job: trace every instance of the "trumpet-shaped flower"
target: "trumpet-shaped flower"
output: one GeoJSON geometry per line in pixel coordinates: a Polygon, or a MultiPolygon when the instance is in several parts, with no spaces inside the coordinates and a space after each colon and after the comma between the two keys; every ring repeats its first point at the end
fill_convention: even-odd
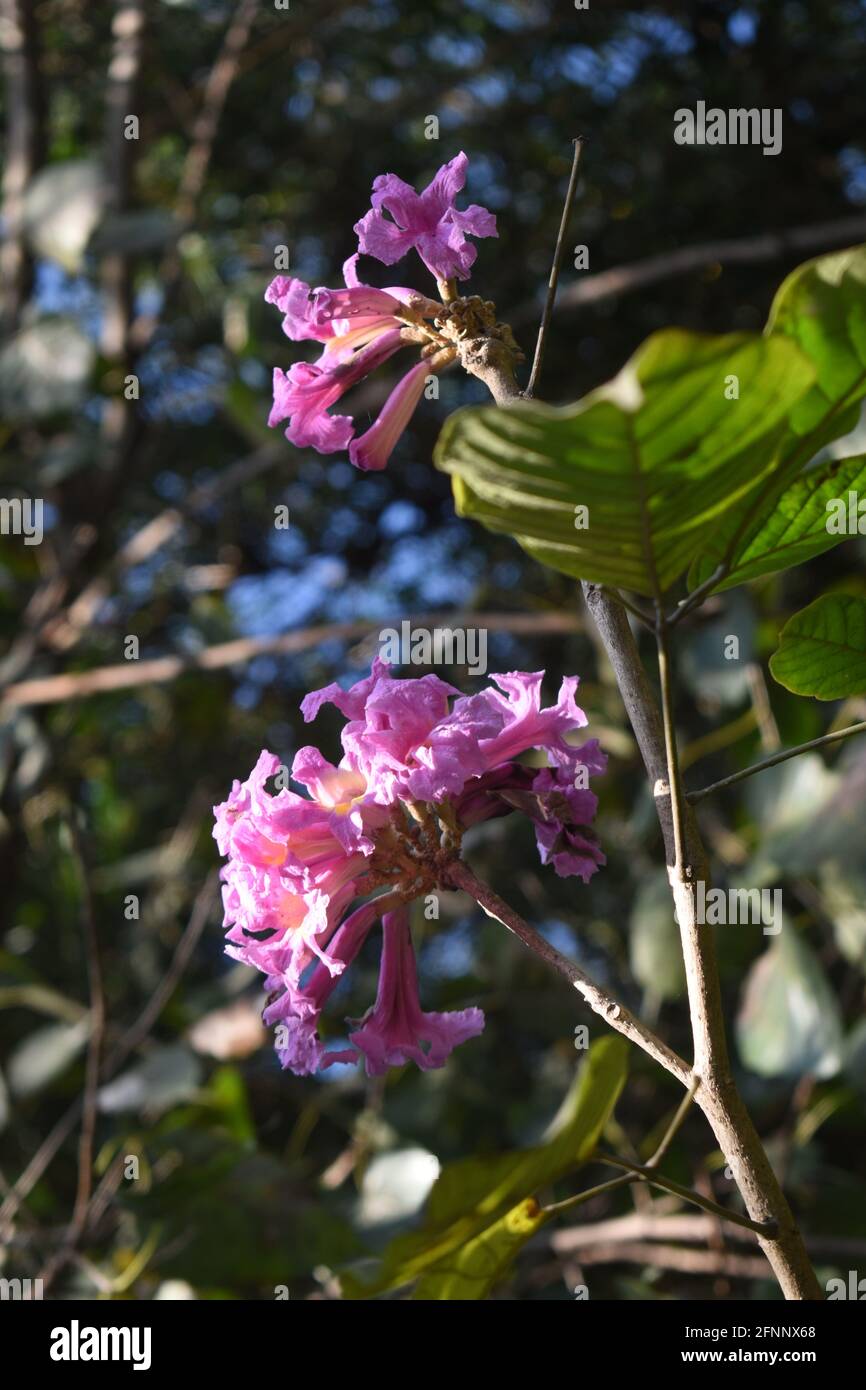
{"type": "Polygon", "coordinates": [[[577,678],[564,679],[555,704],[541,705],[542,672],[492,676],[495,686],[467,698],[434,675],[398,680],[378,658],[369,675],[346,690],[335,683],[307,696],[301,705],[305,720],[312,720],[326,703],[335,705],[345,717],[342,761],[335,767],[312,745],[297,752],[291,774],[307,795],[282,787],[272,795],[265,783],[286,773],[275,756],[264,751],[246,782],[235,782],[229,798],[215,809],[215,838],[227,862],[222,871],[227,953],[263,972],[270,996],[265,1018],[278,1027],[277,1046],[283,1064],[303,1073],[363,1055],[370,1074],[410,1059],[425,1067],[439,1067],[456,1044],[482,1031],[484,1017],[474,1008],[452,1016],[421,1012],[405,904],[436,886],[447,886],[448,852],[455,856],[463,830],[480,821],[520,812],[533,821],[541,859],[560,875],[588,878],[606,861],[589,827],[598,805],[587,780],[604,770],[606,759],[595,740],[576,746],[567,738],[587,722],[575,699],[577,678]],[[383,918],[383,954],[377,1003],[349,1035],[350,1047],[329,1051],[318,1037],[319,1016],[340,976],[351,963],[380,914],[383,918]],[[528,765],[519,760],[527,752],[545,754],[548,766],[528,765]]]}
{"type": "MultiPolygon", "coordinates": [[[[291,340],[320,342],[323,350],[317,362],[297,362],[286,371],[273,371],[273,403],[268,422],[272,427],[289,420],[285,435],[292,444],[326,453],[348,451],[351,463],[363,470],[382,470],[420,400],[428,376],[445,368],[458,356],[455,346],[430,322],[444,312],[444,305],[407,286],[376,288],[359,281],[357,252],[343,266],[345,289],[312,288],[300,279],[278,274],[269,285],[264,298],[283,314],[283,330],[291,340]],[[358,439],[351,415],[331,415],[331,407],[398,350],[410,344],[424,348],[424,356],[400,379],[372,426],[358,439]]],[[[382,175],[374,181],[373,207],[356,227],[360,249],[391,265],[414,246],[440,283],[466,277],[477,252],[465,236],[496,236],[495,217],[476,204],[460,211],[454,202],[465,181],[467,158],[461,153],[441,168],[429,186],[420,195],[393,174],[382,175]]]]}
{"type": "Polygon", "coordinates": [[[423,1070],[441,1067],[456,1046],[483,1031],[485,1023],[484,1013],[477,1008],[445,1013],[422,1012],[418,991],[417,969],[406,908],[383,915],[383,943],[378,992],[375,1004],[349,1035],[351,1043],[364,1054],[367,1075],[380,1075],[389,1068],[413,1061],[423,1070]]]}
{"type": "Polygon", "coordinates": [[[439,306],[414,290],[402,286],[382,290],[360,284],[354,255],[344,265],[345,290],[332,290],[322,287],[312,291],[304,281],[279,275],[272,281],[264,297],[283,313],[283,330],[294,341],[313,340],[324,346],[316,363],[297,362],[286,372],[278,368],[273,373],[273,403],[268,422],[271,427],[289,420],[285,438],[298,447],[312,447],[323,454],[349,450],[350,460],[362,469],[382,469],[419,400],[427,375],[445,365],[441,361],[422,363],[410,370],[390,396],[377,420],[361,439],[354,442],[355,428],[352,416],[330,414],[331,406],[408,343],[403,334],[409,324],[437,314],[439,306]]]}

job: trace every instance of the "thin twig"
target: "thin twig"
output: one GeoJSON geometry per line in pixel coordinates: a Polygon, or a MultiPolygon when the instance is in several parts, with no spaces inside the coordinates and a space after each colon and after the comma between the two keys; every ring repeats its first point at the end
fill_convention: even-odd
{"type": "Polygon", "coordinates": [[[686,1093],[682,1098],[673,1118],[662,1139],[646,1166],[654,1169],[665,1157],[673,1140],[681,1128],[690,1110],[700,1083],[700,1078],[693,1076],[686,1093]]]}
{"type": "Polygon", "coordinates": [[[778,1223],[774,1221],[764,1222],[757,1222],[739,1213],[731,1211],[687,1187],[661,1174],[648,1165],[638,1165],[618,1156],[598,1153],[594,1156],[599,1162],[624,1169],[635,1176],[677,1196],[690,1203],[698,1206],[716,1216],[771,1240],[778,1233],[778,1223]]]}
{"type": "Polygon", "coordinates": [[[686,1086],[691,1085],[692,1073],[686,1062],[664,1043],[605,988],[598,985],[571,960],[556,949],[486,884],[480,881],[464,861],[458,861],[449,868],[449,883],[467,892],[489,916],[503,924],[539,957],[567,979],[594,1011],[600,1015],[610,1027],[638,1046],[686,1086]]]}
{"type": "MultiPolygon", "coordinates": [[[[690,1083],[686,1094],[682,1099],[660,1143],[645,1167],[653,1170],[662,1160],[682,1125],[693,1102],[699,1081],[697,1077],[693,1077],[690,1083]]],[[[587,1202],[595,1197],[608,1194],[642,1180],[636,1173],[629,1173],[621,1178],[610,1180],[562,1201],[546,1206],[543,1210],[549,1214],[559,1213],[587,1202]]]]}
{"type": "Polygon", "coordinates": [[[760,736],[763,750],[768,756],[774,754],[780,749],[782,740],[773,712],[766,680],[762,667],[758,661],[750,661],[747,666],[746,671],[750,692],[751,702],[760,736]]]}
{"type": "Polygon", "coordinates": [[[853,735],[866,731],[866,720],[775,754],[749,767],[705,787],[687,794],[686,799],[693,804],[718,791],[727,788],[760,772],[805,752],[834,743],[853,735]]]}
{"type": "MultiPolygon", "coordinates": [[[[647,1211],[633,1212],[592,1222],[566,1226],[550,1233],[551,1247],[564,1254],[574,1252],[582,1258],[582,1248],[596,1244],[625,1242],[634,1240],[691,1243],[705,1243],[717,1227],[716,1216],[676,1210],[672,1207],[664,1211],[665,1199],[660,1199],[647,1211]]],[[[866,1255],[866,1240],[848,1237],[808,1235],[806,1244],[816,1255],[830,1259],[839,1257],[859,1259],[866,1255]]],[[[755,1232],[736,1226],[726,1233],[726,1239],[748,1245],[755,1244],[755,1232]]]]}
{"type": "Polygon", "coordinates": [[[114,1074],[132,1052],[146,1039],[175,990],[190,960],[207,923],[217,895],[218,871],[212,869],[196,897],[188,923],[176,947],[166,972],[136,1021],[118,1041],[106,1058],[104,1080],[114,1074]]]}
{"type": "Polygon", "coordinates": [[[581,1247],[577,1255],[581,1263],[586,1265],[631,1263],[661,1271],[670,1270],[689,1275],[713,1277],[717,1276],[747,1280],[769,1278],[770,1271],[763,1257],[746,1253],[696,1249],[634,1241],[581,1247]]]}
{"type": "MultiPolygon", "coordinates": [[[[174,990],[202,933],[216,899],[218,875],[215,869],[208,877],[195,900],[188,923],[179,941],[165,975],[140,1016],[104,1059],[100,1073],[102,1082],[109,1081],[129,1055],[145,1039],[174,990]]],[[[82,1109],[80,1097],[63,1114],[42,1142],[9,1192],[0,1208],[0,1232],[14,1218],[22,1202],[26,1199],[74,1128],[82,1109]]]]}
{"type": "Polygon", "coordinates": [[[562,213],[544,307],[538,334],[533,362],[528,385],[524,393],[525,397],[530,398],[534,395],[544,358],[547,336],[555,301],[568,223],[574,201],[584,140],[582,136],[573,140],[574,150],[573,161],[562,213]]]}
{"type": "Polygon", "coordinates": [[[549,1204],[542,1208],[546,1215],[555,1216],[587,1203],[600,1196],[606,1196],[633,1184],[639,1180],[632,1174],[626,1174],[617,1178],[605,1181],[561,1201],[549,1204]]]}
{"type": "Polygon", "coordinates": [[[702,603],[704,598],[728,575],[730,567],[729,559],[724,559],[708,577],[691,592],[667,618],[668,626],[673,627],[702,603]]]}
{"type": "Polygon", "coordinates": [[[81,1234],[91,1192],[100,1067],[106,1020],[104,986],[94,906],[85,854],[73,813],[69,821],[69,829],[81,887],[81,908],[89,987],[90,1007],[89,1011],[90,1027],[82,1108],[82,1123],[79,1151],[78,1181],[70,1233],[81,1234]]]}
{"type": "Polygon", "coordinates": [[[655,624],[651,615],[629,600],[625,598],[621,591],[615,590],[609,590],[616,600],[621,603],[624,608],[646,627],[651,631],[655,632],[655,624]]]}
{"type": "MultiPolygon", "coordinates": [[[[193,124],[190,144],[185,159],[175,203],[175,213],[178,224],[178,235],[164,257],[159,276],[163,297],[163,305],[175,297],[182,275],[182,260],[178,247],[178,237],[195,225],[199,201],[211,161],[220,120],[232,85],[238,73],[243,53],[259,9],[259,0],[239,0],[225,31],[219,51],[205,83],[200,108],[193,124]]],[[[131,339],[135,352],[143,352],[154,336],[160,320],[156,315],[140,315],[132,326],[131,339]]]]}

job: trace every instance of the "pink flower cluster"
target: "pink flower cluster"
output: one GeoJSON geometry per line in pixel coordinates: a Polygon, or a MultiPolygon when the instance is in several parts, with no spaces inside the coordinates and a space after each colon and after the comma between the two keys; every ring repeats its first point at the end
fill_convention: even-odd
{"type": "MultiPolygon", "coordinates": [[[[408,287],[377,289],[359,282],[356,253],[343,266],[345,289],[312,288],[301,280],[280,275],[273,280],[264,297],[283,313],[283,330],[292,341],[312,340],[324,345],[317,363],[297,362],[286,372],[276,368],[273,383],[274,399],[268,422],[272,427],[288,419],[287,440],[299,447],[311,446],[323,454],[348,450],[350,461],[362,470],[382,470],[420,400],[427,377],[454,358],[448,350],[420,359],[405,375],[390,394],[374,424],[357,438],[352,417],[328,413],[345,393],[418,336],[405,331],[436,318],[444,306],[408,287]]],[[[420,195],[394,174],[381,175],[374,180],[371,210],[356,225],[360,249],[390,266],[414,248],[440,284],[467,276],[477,252],[465,236],[496,236],[495,216],[477,204],[459,211],[454,202],[465,181],[468,160],[463,152],[441,168],[429,186],[420,195]]]]}
{"type": "Polygon", "coordinates": [[[394,880],[394,846],[421,806],[457,832],[480,821],[522,810],[534,823],[541,859],[561,876],[578,875],[585,883],[605,858],[588,827],[598,802],[585,783],[607,763],[595,740],[574,747],[565,736],[587,723],[574,699],[578,678],[564,679],[555,705],[541,708],[542,672],[493,676],[495,686],[467,698],[434,675],[398,680],[378,658],[369,676],[346,690],[334,684],[307,696],[301,706],[307,722],[328,702],[344,714],[343,757],[335,767],[314,747],[301,748],[293,761],[292,779],[307,790],[304,796],[285,787],[271,795],[265,784],[282,769],[276,756],[263,751],[247,782],[235,782],[228,800],[215,807],[215,839],[228,861],[222,871],[228,954],[264,973],[269,996],[264,1021],[277,1026],[277,1049],[283,1065],[302,1075],[363,1056],[370,1075],[411,1060],[423,1068],[440,1067],[455,1045],[483,1030],[484,1016],[477,1008],[446,1015],[421,1011],[406,903],[423,890],[411,873],[394,880]],[[381,915],[384,923],[379,991],[373,1008],[350,1028],[347,1047],[330,1050],[319,1037],[319,1019],[327,1000],[381,915]],[[546,752],[548,765],[537,769],[516,760],[529,749],[546,752]],[[367,897],[384,882],[389,892],[367,897]]]}

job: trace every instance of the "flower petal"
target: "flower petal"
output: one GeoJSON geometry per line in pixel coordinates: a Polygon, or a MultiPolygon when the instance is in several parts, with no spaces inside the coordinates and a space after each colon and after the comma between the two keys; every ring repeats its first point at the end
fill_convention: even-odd
{"type": "Polygon", "coordinates": [[[391,393],[373,425],[361,436],[349,444],[349,457],[352,464],[365,471],[375,471],[384,469],[398,440],[406,428],[423,392],[426,380],[430,373],[429,362],[422,361],[408,371],[391,393]]]}
{"type": "Polygon", "coordinates": [[[353,228],[359,239],[359,250],[374,257],[386,265],[394,264],[411,250],[415,242],[415,234],[410,230],[402,230],[393,222],[384,217],[383,213],[377,209],[371,209],[353,228]]]}
{"type": "Polygon", "coordinates": [[[380,1075],[390,1067],[413,1061],[424,1071],[441,1067],[456,1046],[483,1031],[485,1024],[483,1012],[478,1007],[451,1013],[426,1013],[422,1011],[418,994],[417,971],[409,926],[408,911],[404,908],[383,915],[383,946],[376,1003],[349,1037],[352,1044],[365,1054],[367,1075],[380,1075]]]}

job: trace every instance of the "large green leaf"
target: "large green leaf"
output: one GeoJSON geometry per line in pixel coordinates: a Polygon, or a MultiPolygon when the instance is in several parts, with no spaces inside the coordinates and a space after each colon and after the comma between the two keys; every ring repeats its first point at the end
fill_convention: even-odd
{"type": "Polygon", "coordinates": [[[540,1225],[543,1217],[528,1200],[532,1194],[585,1163],[592,1154],[623,1087],[627,1069],[628,1045],[619,1037],[607,1036],[594,1043],[573,1087],[554,1136],[534,1149],[510,1151],[492,1158],[471,1158],[446,1165],[432,1189],[421,1230],[397,1237],[385,1251],[378,1274],[366,1281],[347,1271],[342,1274],[343,1291],[347,1298],[362,1298],[402,1287],[424,1276],[425,1297],[475,1299],[483,1297],[494,1280],[500,1277],[518,1250],[540,1225]]]}
{"type": "MultiPolygon", "coordinates": [[[[848,529],[837,529],[837,509],[827,504],[841,501],[844,505],[844,528],[848,525],[848,491],[866,497],[866,456],[860,455],[852,458],[828,461],[799,476],[782,491],[772,511],[738,544],[732,560],[732,570],[727,579],[716,587],[720,590],[803,563],[847,539],[852,532],[848,529]]],[[[703,573],[705,563],[696,561],[696,572],[703,573]]],[[[855,515],[855,535],[859,520],[855,515]]]]}
{"type": "Polygon", "coordinates": [[[797,346],[780,335],[768,338],[742,334],[716,338],[668,329],[649,338],[614,380],[564,410],[521,401],[506,408],[476,407],[456,412],[447,422],[435,451],[436,464],[452,476],[457,511],[514,536],[531,555],[565,573],[651,595],[667,589],[693,562],[722,513],[770,469],[792,409],[813,384],[814,372],[797,346]],[[730,398],[734,376],[739,384],[739,398],[730,398]]]}
{"type": "Polygon", "coordinates": [[[779,451],[777,465],[769,477],[756,478],[752,489],[726,515],[721,525],[711,532],[688,577],[692,588],[709,578],[729,550],[737,573],[729,582],[738,582],[773,569],[784,568],[818,552],[783,554],[783,562],[750,572],[758,533],[770,529],[768,540],[774,539],[773,519],[776,507],[789,484],[824,446],[848,433],[857,422],[860,402],[866,395],[866,247],[860,246],[805,263],[788,276],[775,296],[766,330],[768,339],[795,343],[813,367],[813,384],[799,399],[790,415],[790,429],[779,451]]]}
{"type": "Polygon", "coordinates": [[[782,630],[779,647],[770,659],[770,670],[775,679],[793,693],[828,700],[844,698],[866,692],[866,599],[844,594],[829,594],[821,597],[791,618],[782,630]]]}

